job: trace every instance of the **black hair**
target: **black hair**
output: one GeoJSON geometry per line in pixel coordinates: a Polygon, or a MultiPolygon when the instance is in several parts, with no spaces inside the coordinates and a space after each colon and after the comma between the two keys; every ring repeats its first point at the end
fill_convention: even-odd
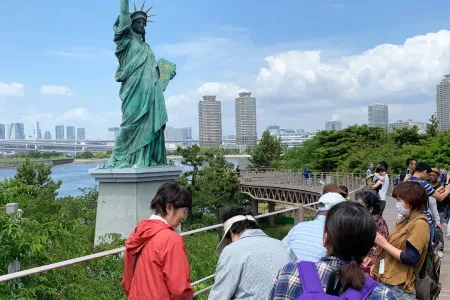
{"type": "Polygon", "coordinates": [[[387,172],[389,166],[387,162],[383,161],[382,161],[378,164],[385,167],[385,171],[387,172]]]}
{"type": "Polygon", "coordinates": [[[368,209],[372,208],[372,212],[371,210],[372,215],[379,215],[379,214],[381,210],[381,202],[379,195],[374,191],[368,188],[363,188],[355,192],[355,197],[356,201],[361,200],[368,209]]]}
{"type": "Polygon", "coordinates": [[[191,192],[184,187],[176,183],[172,182],[173,183],[165,183],[161,185],[151,202],[151,207],[155,212],[155,213],[164,217],[167,213],[166,207],[168,204],[172,204],[174,208],[188,208],[190,211],[192,208],[192,196],[191,192]]]}
{"type": "Polygon", "coordinates": [[[344,198],[348,196],[348,188],[344,185],[339,185],[339,187],[344,193],[343,195],[341,192],[341,196],[345,197],[344,198]]]}
{"type": "Polygon", "coordinates": [[[414,158],[408,158],[406,161],[406,166],[410,166],[409,165],[411,161],[416,161],[416,159],[414,158]]]}
{"type": "MultiPolygon", "coordinates": [[[[229,230],[226,235],[225,238],[231,239],[231,233],[238,235],[248,229],[260,229],[260,228],[255,221],[249,220],[242,220],[244,221],[239,221],[234,223],[229,230]]],[[[223,213],[221,219],[224,224],[230,218],[240,215],[246,216],[247,215],[253,216],[253,215],[250,209],[246,208],[238,207],[232,207],[223,213]]]]}
{"type": "Polygon", "coordinates": [[[337,286],[339,295],[348,288],[353,288],[360,291],[364,285],[365,277],[360,267],[360,265],[371,249],[373,247],[376,235],[376,226],[373,217],[364,206],[356,202],[345,201],[334,205],[329,211],[325,223],[324,231],[327,235],[326,246],[329,254],[349,263],[341,266],[334,274],[332,272],[333,279],[339,278],[339,283],[337,286]]]}
{"type": "Polygon", "coordinates": [[[381,165],[379,165],[378,167],[377,165],[376,172],[376,173],[385,172],[386,172],[386,170],[385,166],[381,165]]]}
{"type": "Polygon", "coordinates": [[[440,164],[439,169],[445,169],[445,165],[441,165],[440,164]]]}
{"type": "Polygon", "coordinates": [[[417,163],[415,169],[416,172],[420,172],[427,171],[429,173],[433,172],[432,171],[432,170],[429,164],[424,162],[420,162],[422,163],[417,163]]]}

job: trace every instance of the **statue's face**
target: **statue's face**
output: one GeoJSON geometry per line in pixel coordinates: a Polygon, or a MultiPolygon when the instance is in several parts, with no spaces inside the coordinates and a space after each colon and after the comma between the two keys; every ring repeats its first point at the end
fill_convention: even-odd
{"type": "Polygon", "coordinates": [[[143,19],[138,19],[133,21],[132,26],[133,31],[134,31],[139,34],[144,34],[145,32],[146,21],[143,19]]]}

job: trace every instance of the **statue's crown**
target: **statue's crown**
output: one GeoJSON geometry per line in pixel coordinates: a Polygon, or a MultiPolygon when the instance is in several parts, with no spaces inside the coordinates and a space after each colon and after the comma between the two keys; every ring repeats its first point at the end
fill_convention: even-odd
{"type": "Polygon", "coordinates": [[[142,5],[140,10],[137,10],[135,2],[134,5],[134,11],[135,12],[131,13],[131,17],[132,21],[139,19],[141,19],[141,18],[147,21],[148,22],[154,22],[150,20],[150,16],[151,17],[156,15],[148,15],[148,13],[152,8],[154,6],[152,6],[148,9],[145,12],[144,10],[145,0],[144,3],[142,5]]]}

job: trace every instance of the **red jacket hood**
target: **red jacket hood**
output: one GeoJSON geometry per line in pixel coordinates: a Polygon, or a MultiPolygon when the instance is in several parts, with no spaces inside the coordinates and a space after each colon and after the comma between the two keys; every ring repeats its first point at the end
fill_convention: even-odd
{"type": "Polygon", "coordinates": [[[134,231],[125,242],[125,246],[128,253],[134,256],[135,255],[142,250],[142,249],[148,242],[155,235],[162,230],[169,229],[174,231],[173,227],[159,220],[154,220],[146,219],[140,221],[136,227],[134,231]]]}

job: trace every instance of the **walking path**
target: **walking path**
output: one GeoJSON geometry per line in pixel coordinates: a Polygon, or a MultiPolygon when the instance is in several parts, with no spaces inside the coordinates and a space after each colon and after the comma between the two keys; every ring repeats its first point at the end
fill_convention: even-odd
{"type": "MultiPolygon", "coordinates": [[[[446,225],[444,231],[445,247],[444,252],[444,256],[441,260],[441,270],[440,281],[442,285],[442,290],[440,294],[439,300],[450,300],[450,238],[446,236],[446,225]]],[[[387,197],[386,209],[383,216],[387,223],[390,231],[391,232],[395,225],[395,221],[397,216],[397,213],[395,205],[395,200],[391,197],[387,197]]]]}

